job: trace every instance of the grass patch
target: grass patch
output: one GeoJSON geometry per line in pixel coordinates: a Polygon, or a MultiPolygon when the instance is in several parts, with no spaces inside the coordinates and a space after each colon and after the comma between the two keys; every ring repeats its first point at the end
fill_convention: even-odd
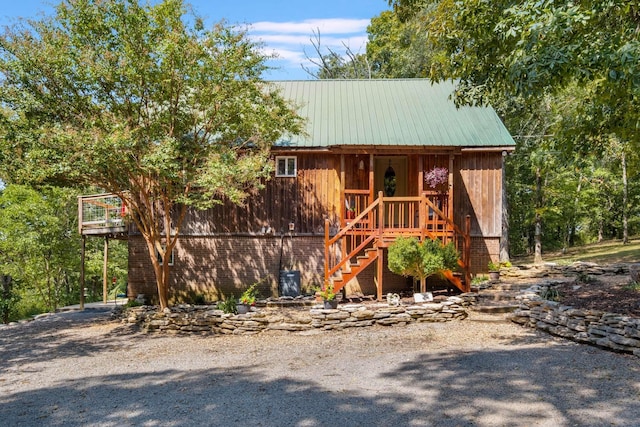
{"type": "MultiPolygon", "coordinates": [[[[640,257],[640,238],[631,239],[628,244],[622,244],[621,240],[612,240],[599,243],[568,248],[566,252],[556,252],[542,253],[543,262],[554,262],[561,265],[568,265],[574,262],[580,261],[585,262],[592,262],[600,265],[604,265],[616,263],[629,263],[636,262],[640,257]]],[[[514,263],[527,264],[533,263],[533,255],[522,257],[514,257],[514,263]]]]}
{"type": "Polygon", "coordinates": [[[625,289],[633,291],[640,291],[640,283],[636,282],[632,282],[624,287],[626,288],[625,289]]]}

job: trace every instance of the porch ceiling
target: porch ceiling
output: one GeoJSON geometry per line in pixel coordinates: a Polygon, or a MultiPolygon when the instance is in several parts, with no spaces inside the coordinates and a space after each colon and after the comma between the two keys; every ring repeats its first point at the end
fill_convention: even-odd
{"type": "Polygon", "coordinates": [[[296,136],[278,141],[276,147],[304,148],[345,146],[389,147],[510,147],[516,144],[492,107],[456,107],[451,97],[454,89],[453,82],[444,82],[435,84],[425,79],[386,79],[382,80],[330,80],[284,81],[272,82],[281,87],[284,96],[294,102],[300,115],[307,118],[306,136],[296,136]]]}

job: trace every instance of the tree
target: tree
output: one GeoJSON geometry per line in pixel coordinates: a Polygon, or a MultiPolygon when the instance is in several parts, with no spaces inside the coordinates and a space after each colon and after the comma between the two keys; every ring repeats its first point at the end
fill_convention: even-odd
{"type": "Polygon", "coordinates": [[[388,255],[388,267],[390,271],[400,275],[413,277],[419,279],[422,285],[427,277],[445,270],[451,270],[457,268],[459,256],[452,242],[444,246],[440,240],[425,239],[422,243],[417,238],[409,237],[399,237],[396,241],[389,246],[388,255]]]}
{"type": "Polygon", "coordinates": [[[268,153],[271,144],[287,133],[301,132],[301,120],[275,89],[260,79],[267,59],[245,33],[221,23],[207,30],[199,17],[187,13],[182,0],[165,0],[154,5],[142,5],[136,0],[65,0],[57,7],[55,16],[37,21],[28,21],[8,29],[0,37],[0,102],[4,107],[0,120],[6,132],[0,143],[0,177],[7,182],[50,182],[97,186],[122,198],[128,207],[131,219],[145,240],[156,278],[160,308],[166,308],[169,302],[169,257],[178,240],[183,219],[189,208],[205,209],[226,199],[240,204],[249,192],[270,176],[272,168],[268,153]]]}
{"type": "Polygon", "coordinates": [[[316,79],[368,79],[372,78],[372,72],[366,55],[361,54],[354,52],[350,47],[343,43],[344,53],[342,54],[329,47],[322,48],[320,31],[318,30],[313,32],[313,36],[310,40],[312,44],[314,52],[314,56],[310,56],[305,50],[305,58],[318,70],[313,70],[309,67],[302,65],[303,70],[316,79]]]}
{"type": "Polygon", "coordinates": [[[3,274],[11,276],[14,284],[11,293],[17,296],[23,294],[23,302],[37,305],[48,311],[53,311],[61,305],[70,303],[78,294],[77,275],[79,268],[77,255],[79,250],[79,236],[73,234],[77,228],[76,214],[77,204],[76,194],[68,189],[44,187],[39,191],[25,186],[9,185],[0,194],[0,270],[3,274]]]}
{"type": "Polygon", "coordinates": [[[368,61],[371,65],[372,72],[378,78],[428,78],[433,52],[430,48],[422,16],[427,11],[421,11],[409,20],[404,21],[397,14],[390,11],[384,11],[378,16],[372,18],[367,30],[368,35],[367,54],[368,61]]]}

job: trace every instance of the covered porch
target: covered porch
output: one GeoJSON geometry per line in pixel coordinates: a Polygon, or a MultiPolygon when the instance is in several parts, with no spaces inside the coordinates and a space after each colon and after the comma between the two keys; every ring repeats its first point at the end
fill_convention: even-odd
{"type": "Polygon", "coordinates": [[[376,287],[377,299],[381,300],[384,293],[383,274],[385,268],[384,251],[398,236],[411,236],[421,239],[439,239],[444,245],[452,241],[460,254],[460,273],[445,271],[444,276],[461,291],[467,292],[470,287],[469,259],[470,255],[470,218],[466,216],[461,226],[454,222],[454,152],[433,154],[416,153],[403,155],[393,155],[389,153],[345,154],[340,155],[340,209],[338,230],[332,229],[329,219],[325,224],[325,281],[339,291],[368,266],[376,262],[376,287]],[[439,180],[431,179],[434,172],[439,174],[439,180]]]}

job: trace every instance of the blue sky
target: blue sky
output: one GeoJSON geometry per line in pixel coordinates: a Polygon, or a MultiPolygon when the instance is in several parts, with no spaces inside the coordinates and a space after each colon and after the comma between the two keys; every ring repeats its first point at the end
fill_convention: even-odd
{"type": "MultiPolygon", "coordinates": [[[[276,52],[281,58],[271,64],[280,69],[263,76],[267,79],[306,79],[310,76],[300,67],[306,60],[304,51],[311,55],[315,53],[309,40],[316,29],[320,31],[322,45],[330,47],[340,52],[344,51],[343,42],[355,52],[364,52],[366,44],[366,28],[369,23],[370,18],[389,8],[386,0],[316,0],[312,1],[298,0],[187,0],[199,15],[204,17],[211,24],[224,19],[230,24],[249,25],[249,35],[265,43],[267,52],[276,52]]],[[[0,26],[9,23],[16,17],[36,18],[39,13],[51,14],[56,0],[0,0],[0,26]]]]}

